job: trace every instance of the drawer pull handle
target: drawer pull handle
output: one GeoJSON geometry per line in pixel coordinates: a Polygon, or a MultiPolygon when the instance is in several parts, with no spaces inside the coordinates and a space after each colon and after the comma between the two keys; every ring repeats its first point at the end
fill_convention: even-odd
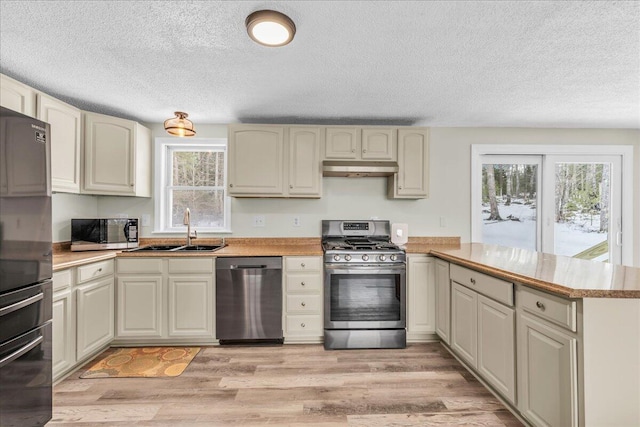
{"type": "Polygon", "coordinates": [[[306,305],[305,301],[304,303],[303,301],[301,304],[302,307],[305,307],[306,305]]]}
{"type": "Polygon", "coordinates": [[[301,286],[305,286],[305,282],[301,282],[301,286]]]}
{"type": "Polygon", "coordinates": [[[301,323],[301,327],[303,328],[306,327],[305,323],[301,323]]]}
{"type": "Polygon", "coordinates": [[[537,307],[542,310],[544,311],[545,310],[545,306],[542,302],[538,301],[536,303],[536,307],[537,307]]]}
{"type": "Polygon", "coordinates": [[[472,279],[471,277],[470,281],[474,286],[476,283],[476,281],[473,277],[472,279]]]}
{"type": "Polygon", "coordinates": [[[305,263],[301,263],[301,267],[304,268],[306,266],[305,263]]]}
{"type": "Polygon", "coordinates": [[[102,270],[104,269],[100,268],[96,271],[101,272],[102,272],[102,270]]]}

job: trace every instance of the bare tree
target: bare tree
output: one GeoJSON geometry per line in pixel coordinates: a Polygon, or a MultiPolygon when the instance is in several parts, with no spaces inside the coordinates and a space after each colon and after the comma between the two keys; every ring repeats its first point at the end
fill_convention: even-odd
{"type": "Polygon", "coordinates": [[[497,201],[496,196],[496,189],[494,167],[493,163],[485,165],[487,173],[487,181],[488,191],[490,206],[490,213],[489,220],[502,220],[502,219],[499,213],[497,201]]]}
{"type": "Polygon", "coordinates": [[[609,210],[610,188],[610,163],[603,163],[602,172],[601,190],[600,192],[601,196],[600,201],[600,232],[608,232],[609,218],[609,210]]]}

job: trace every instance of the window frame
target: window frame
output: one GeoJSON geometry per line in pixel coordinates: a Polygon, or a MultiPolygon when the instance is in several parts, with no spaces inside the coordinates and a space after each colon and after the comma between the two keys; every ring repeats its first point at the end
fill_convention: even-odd
{"type": "MultiPolygon", "coordinates": [[[[514,155],[567,156],[597,155],[608,156],[620,156],[621,162],[621,181],[620,185],[621,203],[620,217],[622,218],[621,231],[621,265],[633,265],[634,254],[633,191],[633,146],[623,145],[529,145],[497,144],[471,144],[471,151],[471,238],[471,242],[482,242],[481,212],[476,207],[481,205],[482,191],[482,172],[483,156],[492,155],[514,155]]],[[[542,172],[544,178],[545,172],[544,159],[542,172]]],[[[543,205],[545,201],[544,196],[541,194],[543,205]]],[[[541,187],[538,192],[543,192],[541,187]]],[[[543,230],[543,240],[545,235],[543,230]]]]}
{"type": "Polygon", "coordinates": [[[227,185],[228,173],[228,148],[227,139],[221,138],[189,138],[188,140],[175,138],[157,137],[155,141],[154,182],[155,209],[153,233],[174,234],[184,234],[187,226],[175,227],[170,227],[171,203],[171,194],[172,188],[168,185],[171,174],[171,165],[172,161],[171,154],[175,151],[200,151],[204,148],[213,148],[224,153],[224,187],[222,185],[224,206],[224,227],[212,228],[197,227],[197,231],[201,233],[231,233],[231,198],[228,194],[227,185]]]}

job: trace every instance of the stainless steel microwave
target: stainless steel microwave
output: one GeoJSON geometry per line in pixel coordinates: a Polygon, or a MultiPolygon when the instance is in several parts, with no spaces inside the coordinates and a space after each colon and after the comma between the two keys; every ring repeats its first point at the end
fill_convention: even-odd
{"type": "Polygon", "coordinates": [[[139,247],[138,218],[99,218],[97,219],[71,219],[71,250],[76,251],[121,249],[126,249],[139,247]]]}

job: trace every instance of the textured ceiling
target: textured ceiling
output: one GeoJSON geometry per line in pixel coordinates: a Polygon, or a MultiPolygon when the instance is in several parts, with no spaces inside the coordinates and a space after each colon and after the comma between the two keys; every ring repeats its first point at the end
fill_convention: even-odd
{"type": "Polygon", "coordinates": [[[0,71],[81,108],[148,122],[161,122],[177,110],[187,111],[196,124],[241,122],[399,124],[433,126],[474,126],[640,128],[640,2],[634,1],[506,1],[482,2],[454,1],[0,1],[0,71]],[[299,31],[290,45],[280,48],[266,48],[250,41],[243,23],[247,15],[259,9],[275,9],[292,17],[299,31]]]}

